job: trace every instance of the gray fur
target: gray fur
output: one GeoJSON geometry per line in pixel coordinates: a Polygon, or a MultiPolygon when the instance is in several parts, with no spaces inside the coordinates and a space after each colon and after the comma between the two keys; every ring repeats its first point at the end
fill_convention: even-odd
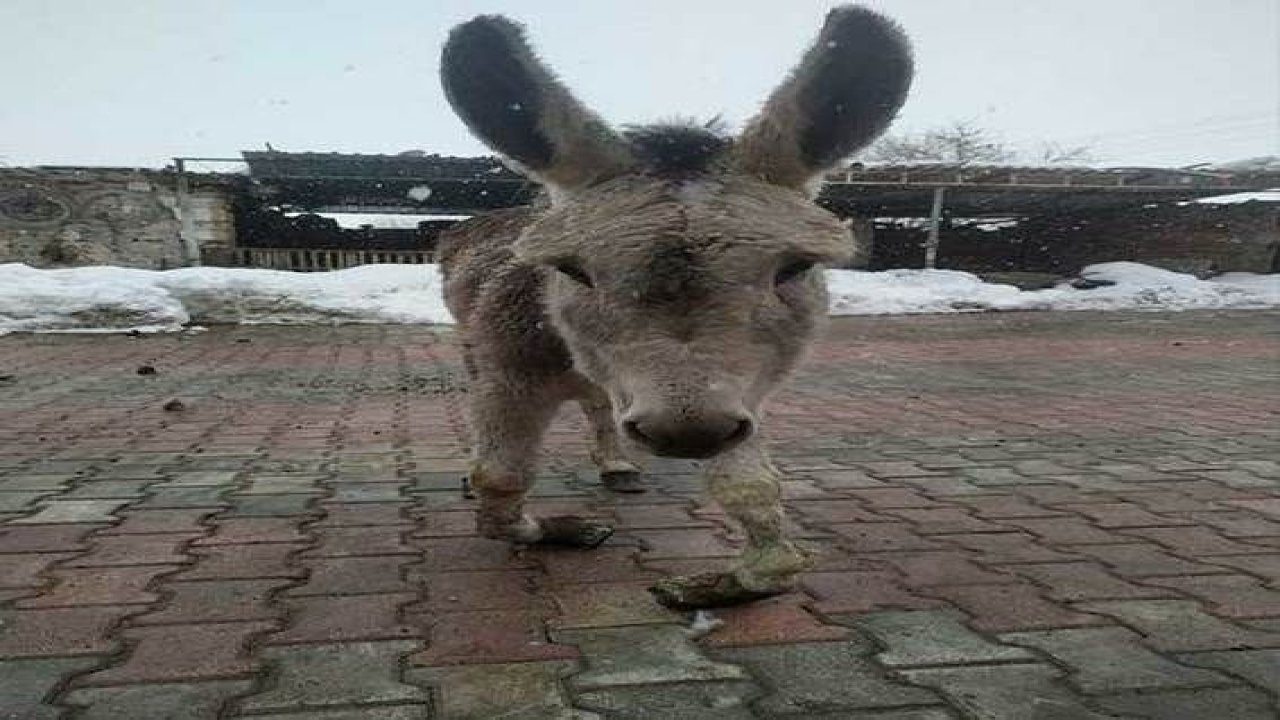
{"type": "MultiPolygon", "coordinates": [[[[855,145],[871,141],[895,113],[909,77],[909,53],[896,26],[864,9],[834,10],[814,47],[737,144],[698,128],[657,128],[616,135],[578,103],[537,60],[515,25],[501,18],[480,17],[454,31],[441,71],[458,112],[481,138],[549,186],[551,206],[504,211],[464,223],[444,239],[441,256],[447,301],[455,317],[470,378],[471,420],[477,441],[471,480],[480,497],[479,526],[486,535],[530,542],[550,539],[553,527],[579,527],[526,516],[522,500],[534,479],[536,451],[557,407],[569,399],[580,402],[593,428],[594,456],[603,473],[635,472],[630,451],[707,459],[708,488],[727,512],[744,526],[749,543],[729,582],[710,583],[711,588],[735,588],[746,597],[784,590],[807,564],[804,554],[783,536],[779,480],[759,438],[764,402],[799,361],[825,318],[827,299],[822,274],[803,265],[837,263],[853,251],[849,230],[839,219],[811,204],[805,186],[855,145]],[[496,87],[501,97],[537,98],[535,116],[512,120],[456,63],[461,57],[476,65],[487,51],[511,72],[496,87]],[[866,52],[850,52],[830,45],[831,39],[867,41],[866,52]],[[869,106],[851,114],[830,109],[865,100],[869,106]]],[[[703,579],[674,580],[665,585],[667,597],[717,598],[703,579]],[[702,588],[685,595],[671,587],[702,588]]]]}

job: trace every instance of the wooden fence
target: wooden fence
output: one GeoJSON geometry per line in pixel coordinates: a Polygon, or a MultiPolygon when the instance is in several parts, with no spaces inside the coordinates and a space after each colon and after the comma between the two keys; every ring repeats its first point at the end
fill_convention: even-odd
{"type": "Polygon", "coordinates": [[[370,264],[421,264],[433,262],[433,252],[423,250],[369,250],[282,248],[242,248],[238,250],[240,265],[247,267],[308,272],[336,270],[370,264]]]}

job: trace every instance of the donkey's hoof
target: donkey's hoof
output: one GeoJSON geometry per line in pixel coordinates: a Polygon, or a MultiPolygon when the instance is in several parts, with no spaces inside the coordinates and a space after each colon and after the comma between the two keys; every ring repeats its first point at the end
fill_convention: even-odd
{"type": "Polygon", "coordinates": [[[743,604],[785,592],[785,590],[752,590],[743,586],[732,573],[722,572],[665,578],[654,583],[649,589],[660,604],[673,609],[694,609],[724,607],[743,604]]]}
{"type": "Polygon", "coordinates": [[[588,549],[596,548],[612,536],[614,529],[605,524],[573,516],[557,516],[538,519],[541,535],[537,544],[556,545],[588,549]]]}
{"type": "Polygon", "coordinates": [[[610,491],[622,493],[643,493],[647,490],[642,481],[642,474],[638,471],[609,471],[600,473],[600,479],[603,486],[610,491]]]}
{"type": "Polygon", "coordinates": [[[464,499],[475,499],[476,497],[470,478],[467,476],[463,476],[460,483],[461,487],[461,494],[464,499]]]}

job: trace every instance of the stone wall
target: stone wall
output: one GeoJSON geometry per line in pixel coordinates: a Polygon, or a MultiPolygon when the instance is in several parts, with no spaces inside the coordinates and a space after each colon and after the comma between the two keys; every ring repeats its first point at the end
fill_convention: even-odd
{"type": "Polygon", "coordinates": [[[234,239],[230,190],[215,183],[197,183],[184,196],[180,213],[176,179],[172,172],[108,168],[0,168],[0,262],[19,262],[38,267],[51,267],[107,264],[139,268],[164,269],[196,264],[230,264],[234,239]]]}

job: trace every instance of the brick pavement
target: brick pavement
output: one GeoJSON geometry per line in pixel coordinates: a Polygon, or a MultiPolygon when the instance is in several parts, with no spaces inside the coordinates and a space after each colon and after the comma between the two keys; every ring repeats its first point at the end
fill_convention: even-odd
{"type": "Polygon", "coordinates": [[[793,594],[716,614],[725,624],[706,637],[689,637],[687,616],[656,606],[643,588],[656,577],[717,566],[742,543],[717,508],[701,499],[692,463],[650,462],[650,493],[615,497],[598,489],[585,459],[581,419],[568,414],[557,423],[534,505],[609,518],[620,531],[598,552],[519,549],[477,537],[457,485],[468,442],[459,415],[458,363],[444,331],[406,327],[224,328],[175,336],[8,336],[1,339],[0,426],[0,718],[140,719],[145,718],[665,718],[877,718],[881,719],[1280,718],[1280,313],[1026,314],[841,320],[774,408],[771,422],[794,533],[818,554],[819,565],[793,594]]]}

